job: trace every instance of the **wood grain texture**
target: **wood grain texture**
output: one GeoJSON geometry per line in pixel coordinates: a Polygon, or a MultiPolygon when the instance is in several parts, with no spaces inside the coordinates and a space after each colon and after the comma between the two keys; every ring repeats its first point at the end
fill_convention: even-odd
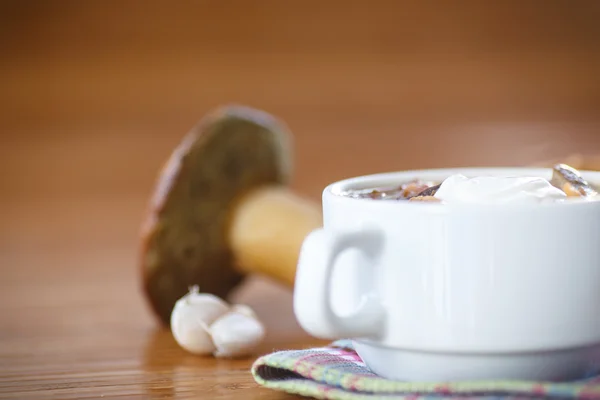
{"type": "MultiPolygon", "coordinates": [[[[141,295],[136,260],[138,230],[157,171],[175,145],[203,114],[222,103],[238,102],[262,108],[284,119],[295,134],[295,174],[293,189],[317,200],[324,185],[349,176],[399,169],[474,165],[527,164],[576,152],[595,154],[600,151],[600,1],[411,2],[407,1],[178,1],[30,1],[11,0],[0,3],[0,170],[0,398],[142,398],[289,399],[294,398],[256,387],[248,371],[254,358],[229,362],[190,356],[177,347],[168,332],[158,330],[141,295]]],[[[289,291],[257,276],[240,289],[237,299],[253,306],[268,326],[268,338],[257,353],[316,344],[295,324],[289,291]]]]}
{"type": "Polygon", "coordinates": [[[136,235],[122,233],[138,223],[135,210],[124,201],[120,205],[107,207],[107,198],[96,201],[63,199],[59,204],[51,202],[42,205],[22,204],[4,208],[0,279],[2,283],[0,322],[0,398],[28,399],[49,397],[62,399],[105,398],[255,398],[282,399],[287,397],[257,387],[249,373],[251,364],[257,356],[273,350],[308,346],[318,342],[307,337],[298,327],[291,312],[291,294],[286,290],[259,278],[252,279],[241,288],[233,300],[252,305],[269,330],[266,340],[252,357],[237,361],[218,360],[190,355],[177,346],[169,331],[159,329],[143,300],[135,264],[136,235]],[[90,213],[94,216],[86,218],[87,226],[72,230],[78,224],[79,216],[90,213]],[[14,228],[27,225],[28,221],[32,224],[20,235],[14,228]],[[29,214],[32,208],[55,215],[29,214]]]}

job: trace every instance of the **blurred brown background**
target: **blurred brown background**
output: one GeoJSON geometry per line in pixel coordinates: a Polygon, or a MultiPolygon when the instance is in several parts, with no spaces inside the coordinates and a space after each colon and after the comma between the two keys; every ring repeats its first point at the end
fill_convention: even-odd
{"type": "Polygon", "coordinates": [[[298,189],[316,197],[325,184],[340,177],[386,170],[438,166],[528,163],[536,158],[589,149],[600,142],[594,124],[600,105],[600,2],[592,1],[419,2],[415,1],[222,1],[4,1],[1,6],[2,52],[1,70],[3,194],[13,197],[80,195],[101,196],[116,190],[124,197],[148,192],[159,164],[190,126],[209,109],[228,102],[239,102],[265,109],[285,119],[296,135],[298,189]]]}
{"type": "MultiPolygon", "coordinates": [[[[100,314],[106,324],[117,326],[113,335],[154,326],[136,292],[135,250],[139,223],[160,165],[190,127],[207,111],[224,103],[237,102],[264,109],[284,119],[295,134],[296,167],[295,190],[317,199],[328,182],[355,175],[410,168],[478,165],[525,164],[574,152],[597,153],[600,148],[600,1],[592,1],[263,1],[9,1],[0,2],[0,211],[0,257],[3,309],[0,339],[22,337],[21,348],[5,341],[2,350],[23,358],[36,330],[60,342],[69,330],[85,333],[100,314]],[[68,311],[71,304],[86,304],[85,316],[68,311]]],[[[273,313],[293,321],[289,302],[270,302],[273,313]]],[[[83,352],[91,343],[70,344],[83,352]]],[[[105,356],[118,352],[106,345],[105,356]]]]}

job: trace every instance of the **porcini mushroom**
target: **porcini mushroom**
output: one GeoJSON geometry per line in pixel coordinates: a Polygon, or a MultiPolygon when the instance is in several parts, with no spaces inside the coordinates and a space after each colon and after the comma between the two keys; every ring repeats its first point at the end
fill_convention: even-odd
{"type": "Polygon", "coordinates": [[[228,106],[210,113],[195,126],[174,151],[160,174],[143,227],[140,259],[144,291],[152,309],[164,325],[168,325],[174,305],[193,285],[198,285],[201,291],[225,298],[249,274],[254,273],[266,275],[289,286],[293,286],[298,255],[304,238],[308,233],[323,224],[319,205],[296,195],[287,186],[292,171],[290,133],[284,124],[265,112],[244,106],[228,106]]]}

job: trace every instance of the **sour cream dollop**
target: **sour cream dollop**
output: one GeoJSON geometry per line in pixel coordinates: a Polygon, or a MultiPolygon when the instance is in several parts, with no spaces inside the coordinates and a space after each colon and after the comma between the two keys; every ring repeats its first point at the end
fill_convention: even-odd
{"type": "Polygon", "coordinates": [[[537,203],[558,201],[566,199],[566,193],[555,187],[547,180],[537,177],[508,177],[486,176],[469,178],[461,174],[456,174],[445,179],[434,196],[446,203],[491,203],[495,204],[514,203],[537,203]]]}

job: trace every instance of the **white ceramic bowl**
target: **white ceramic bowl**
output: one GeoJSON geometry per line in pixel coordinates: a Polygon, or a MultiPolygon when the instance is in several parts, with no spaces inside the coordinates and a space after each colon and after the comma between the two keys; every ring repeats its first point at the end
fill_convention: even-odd
{"type": "MultiPolygon", "coordinates": [[[[298,265],[294,297],[295,314],[302,327],[315,337],[330,339],[352,338],[360,356],[375,373],[391,379],[418,381],[504,379],[564,380],[599,372],[600,365],[600,201],[573,201],[545,204],[468,205],[362,199],[339,196],[345,190],[398,184],[415,178],[441,180],[454,173],[476,176],[485,175],[540,176],[550,180],[551,169],[513,168],[459,168],[388,173],[347,179],[328,186],[323,193],[324,227],[313,232],[305,239],[298,265]]],[[[584,172],[584,177],[593,182],[600,182],[600,172],[584,172]]]]}

